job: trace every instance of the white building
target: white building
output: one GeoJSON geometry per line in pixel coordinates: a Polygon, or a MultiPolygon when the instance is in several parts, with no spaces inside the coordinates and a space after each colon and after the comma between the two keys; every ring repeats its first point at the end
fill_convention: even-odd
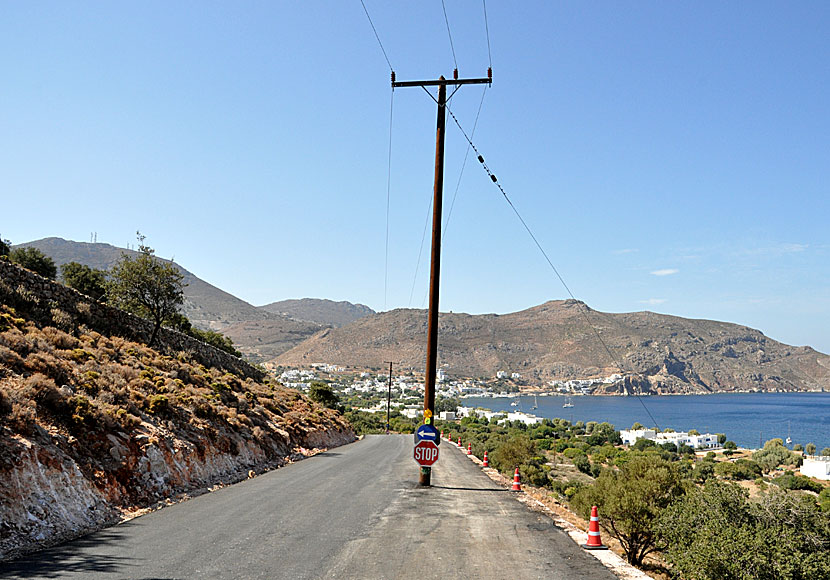
{"type": "Polygon", "coordinates": [[[497,379],[501,379],[506,378],[508,377],[508,373],[505,371],[498,371],[496,375],[497,379]]]}
{"type": "Polygon", "coordinates": [[[640,430],[621,430],[620,433],[623,443],[627,445],[633,445],[639,439],[649,439],[659,445],[667,443],[672,443],[678,446],[684,444],[694,449],[712,449],[720,447],[717,435],[708,433],[697,435],[693,435],[686,432],[676,432],[658,433],[654,430],[648,429],[642,429],[640,430]]]}
{"type": "Polygon", "coordinates": [[[812,457],[805,457],[802,465],[800,469],[800,473],[805,476],[825,480],[830,480],[830,457],[824,456],[816,456],[812,457]]]}
{"type": "Polygon", "coordinates": [[[657,434],[655,430],[649,429],[639,429],[637,430],[621,430],[620,434],[623,444],[628,445],[633,445],[637,440],[645,438],[645,439],[654,440],[657,434]]]}

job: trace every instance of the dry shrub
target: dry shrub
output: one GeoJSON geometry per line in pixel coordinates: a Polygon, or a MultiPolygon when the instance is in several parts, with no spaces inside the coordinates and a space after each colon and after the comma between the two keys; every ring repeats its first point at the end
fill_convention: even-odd
{"type": "Polygon", "coordinates": [[[80,341],[73,336],[57,328],[51,327],[44,327],[41,332],[48,342],[57,349],[65,350],[78,348],[80,345],[80,341]]]}
{"type": "Polygon", "coordinates": [[[0,419],[8,415],[12,412],[13,407],[13,403],[8,396],[4,394],[5,393],[0,389],[0,419]]]}
{"type": "Polygon", "coordinates": [[[129,367],[122,367],[116,363],[112,363],[98,367],[100,373],[99,384],[105,385],[108,390],[115,391],[126,386],[128,382],[127,376],[134,378],[132,375],[135,371],[129,367]]]}
{"type": "Polygon", "coordinates": [[[30,351],[31,345],[22,331],[16,328],[11,328],[0,334],[0,345],[4,346],[24,356],[30,351]]]}
{"type": "Polygon", "coordinates": [[[85,343],[91,346],[96,347],[99,341],[105,338],[102,335],[95,331],[90,331],[80,336],[80,340],[85,343]]]}
{"type": "Polygon", "coordinates": [[[53,354],[42,352],[35,352],[27,356],[24,362],[25,368],[34,373],[39,373],[47,376],[60,384],[65,384],[71,382],[72,372],[72,365],[66,361],[56,358],[53,354]]]}
{"type": "Polygon", "coordinates": [[[21,389],[20,393],[22,400],[30,400],[35,402],[40,407],[44,407],[51,410],[59,408],[65,397],[57,388],[53,379],[41,373],[35,373],[25,380],[21,389]]]}
{"type": "Polygon", "coordinates": [[[19,400],[12,401],[12,409],[7,418],[7,422],[13,431],[19,433],[27,435],[31,435],[34,431],[37,415],[35,403],[33,401],[19,400]]]}
{"type": "Polygon", "coordinates": [[[12,369],[21,369],[23,366],[23,358],[16,352],[4,346],[0,345],[0,364],[4,365],[12,369]]]}
{"type": "Polygon", "coordinates": [[[72,315],[61,309],[57,308],[51,308],[50,313],[53,324],[59,328],[67,330],[73,330],[75,326],[75,321],[72,315]]]}

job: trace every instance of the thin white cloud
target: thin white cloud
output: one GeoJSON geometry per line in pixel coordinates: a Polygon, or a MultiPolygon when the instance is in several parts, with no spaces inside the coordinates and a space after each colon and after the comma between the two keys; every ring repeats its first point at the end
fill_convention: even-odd
{"type": "Polygon", "coordinates": [[[737,255],[756,256],[771,256],[776,257],[796,253],[804,252],[810,247],[809,244],[797,243],[780,243],[773,245],[744,249],[736,251],[737,255]]]}
{"type": "Polygon", "coordinates": [[[644,300],[640,300],[639,303],[649,305],[658,305],[667,302],[667,299],[659,298],[651,298],[644,300]]]}
{"type": "Polygon", "coordinates": [[[613,254],[617,255],[621,255],[626,254],[635,253],[639,251],[638,249],[628,248],[624,249],[619,249],[612,252],[613,254]]]}
{"type": "Polygon", "coordinates": [[[651,272],[652,275],[659,276],[666,276],[675,274],[679,272],[679,270],[674,268],[669,268],[665,269],[659,269],[651,272]]]}

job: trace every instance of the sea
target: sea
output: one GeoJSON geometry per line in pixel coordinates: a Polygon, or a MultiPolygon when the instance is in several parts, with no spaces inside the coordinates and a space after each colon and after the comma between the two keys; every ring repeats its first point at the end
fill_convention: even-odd
{"type": "Polygon", "coordinates": [[[669,428],[679,431],[697,430],[702,433],[723,433],[738,446],[751,449],[758,448],[766,441],[773,438],[792,439],[792,445],[814,443],[819,451],[830,446],[830,393],[739,393],[731,394],[652,396],[574,396],[570,398],[574,407],[562,408],[567,399],[564,395],[505,397],[465,397],[461,404],[468,407],[483,407],[497,412],[520,411],[543,418],[560,418],[572,421],[610,422],[617,429],[628,429],[637,421],[650,429],[657,425],[661,430],[669,428]]]}

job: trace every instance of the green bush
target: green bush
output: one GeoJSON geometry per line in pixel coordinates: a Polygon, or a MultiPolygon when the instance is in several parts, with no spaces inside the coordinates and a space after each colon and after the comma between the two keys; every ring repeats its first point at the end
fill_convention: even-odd
{"type": "Polygon", "coordinates": [[[808,490],[817,493],[822,492],[824,486],[802,475],[786,474],[775,478],[771,481],[783,489],[792,490],[808,490]]]}
{"type": "Polygon", "coordinates": [[[8,255],[10,261],[30,270],[46,278],[55,279],[57,272],[57,268],[53,260],[38,249],[31,247],[19,247],[11,250],[8,255]]]}
{"type": "Polygon", "coordinates": [[[171,409],[168,397],[166,395],[158,394],[150,396],[147,400],[147,409],[150,414],[157,415],[166,413],[171,409]]]}
{"type": "Polygon", "coordinates": [[[525,435],[514,435],[503,442],[493,451],[492,455],[489,459],[493,467],[503,473],[508,474],[512,473],[515,468],[530,462],[536,454],[534,442],[530,438],[525,435]]]}

